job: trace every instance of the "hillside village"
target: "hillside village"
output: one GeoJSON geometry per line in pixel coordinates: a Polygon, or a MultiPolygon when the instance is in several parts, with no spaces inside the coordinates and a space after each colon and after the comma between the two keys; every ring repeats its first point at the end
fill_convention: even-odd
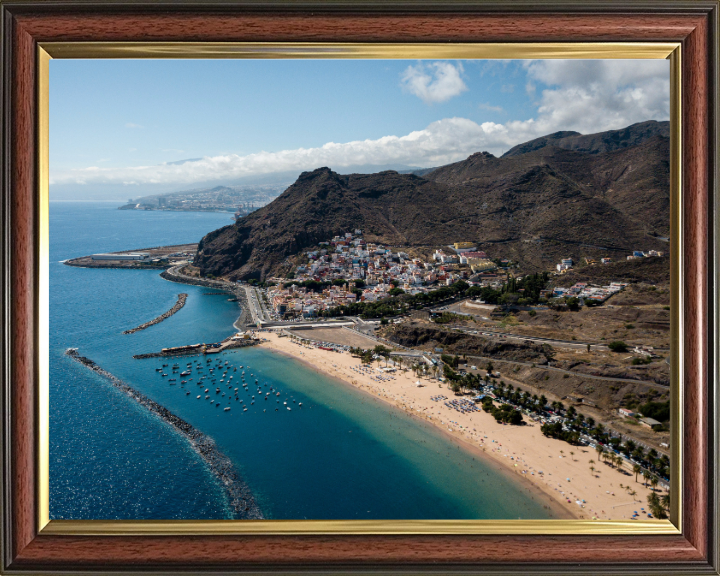
{"type": "MultiPolygon", "coordinates": [[[[267,296],[277,319],[324,316],[334,309],[356,303],[374,303],[394,296],[426,294],[443,286],[450,286],[461,280],[472,286],[500,291],[512,275],[515,282],[522,282],[524,276],[515,276],[516,265],[508,259],[490,259],[471,242],[459,242],[433,251],[432,260],[427,261],[380,244],[365,241],[361,230],[355,230],[318,243],[317,248],[303,253],[304,262],[295,267],[289,278],[273,278],[268,283],[267,296]]],[[[597,285],[587,282],[578,282],[570,287],[542,288],[538,294],[542,302],[577,299],[580,306],[600,304],[627,286],[626,282],[612,281],[605,285],[597,285]]],[[[628,260],[649,257],[662,257],[662,253],[653,250],[648,252],[636,251],[627,256],[628,260]]],[[[556,274],[563,274],[573,268],[573,261],[569,257],[558,264],[556,274]]],[[[596,265],[596,261],[588,259],[587,265],[596,265]]],[[[601,266],[612,262],[608,257],[601,266]]]]}

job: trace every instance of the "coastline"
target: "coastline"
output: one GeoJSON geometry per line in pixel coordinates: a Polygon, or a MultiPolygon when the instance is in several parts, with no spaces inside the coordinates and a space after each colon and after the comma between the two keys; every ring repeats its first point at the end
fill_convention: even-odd
{"type": "Polygon", "coordinates": [[[233,463],[225,454],[218,449],[214,440],[201,432],[184,420],[174,414],[161,405],[147,397],[102,368],[89,358],[82,356],[73,347],[64,352],[68,357],[103,377],[111,384],[126,394],[172,427],[186,439],[194,450],[208,467],[225,491],[235,519],[263,519],[264,517],[249,488],[242,480],[233,463]]]}
{"type": "Polygon", "coordinates": [[[240,307],[240,315],[233,324],[234,328],[239,331],[243,331],[251,323],[252,319],[250,314],[245,291],[241,286],[220,280],[213,280],[193,278],[182,274],[180,271],[184,265],[170,267],[159,275],[167,281],[191,285],[202,286],[224,291],[234,295],[240,307]]]}
{"type": "Polygon", "coordinates": [[[492,416],[481,411],[470,414],[448,410],[442,403],[456,398],[446,387],[433,380],[415,378],[411,373],[396,372],[393,379],[384,374],[385,380],[376,380],[381,373],[375,370],[365,373],[360,372],[360,361],[346,353],[337,353],[295,343],[288,337],[280,337],[277,333],[267,332],[261,346],[296,360],[344,385],[348,385],[431,425],[444,436],[471,454],[505,474],[547,505],[556,518],[599,519],[629,519],[634,511],[644,507],[649,489],[626,473],[600,462],[594,450],[583,446],[572,446],[562,441],[542,436],[538,424],[525,417],[526,426],[513,426],[497,423],[492,416]],[[630,487],[638,493],[631,497],[621,485],[630,487]],[[448,399],[434,403],[430,398],[439,395],[448,399]],[[596,470],[590,472],[591,462],[596,470]],[[415,386],[420,380],[422,387],[415,386]]]}

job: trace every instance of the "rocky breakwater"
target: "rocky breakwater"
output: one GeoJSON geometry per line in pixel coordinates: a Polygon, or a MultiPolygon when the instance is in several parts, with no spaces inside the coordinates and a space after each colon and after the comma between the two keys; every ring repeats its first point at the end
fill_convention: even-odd
{"type": "Polygon", "coordinates": [[[131,334],[138,331],[143,330],[153,325],[161,322],[177,312],[185,305],[188,294],[184,293],[178,294],[178,299],[175,305],[168,311],[152,320],[132,329],[124,331],[123,334],[131,334]]]}
{"type": "Polygon", "coordinates": [[[90,359],[80,355],[76,348],[69,348],[66,353],[69,357],[90,369],[107,380],[114,386],[172,426],[176,431],[184,436],[224,487],[232,510],[234,519],[263,519],[262,513],[247,485],[242,481],[231,460],[218,449],[213,439],[204,434],[156,402],[150,399],[105,370],[90,359]]]}
{"type": "Polygon", "coordinates": [[[175,266],[164,271],[159,275],[166,280],[174,282],[200,286],[222,290],[233,295],[241,307],[241,311],[240,315],[234,324],[234,327],[239,330],[243,330],[248,326],[252,325],[252,318],[250,313],[245,290],[239,285],[232,282],[221,280],[213,280],[202,278],[195,278],[182,273],[183,266],[175,266]]]}

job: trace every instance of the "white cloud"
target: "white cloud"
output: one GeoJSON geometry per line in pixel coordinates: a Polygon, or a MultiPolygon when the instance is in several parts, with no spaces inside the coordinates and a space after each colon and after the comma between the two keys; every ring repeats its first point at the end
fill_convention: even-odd
{"type": "Polygon", "coordinates": [[[513,93],[514,91],[515,85],[513,84],[503,84],[500,89],[502,93],[513,93]]]}
{"type": "Polygon", "coordinates": [[[467,87],[461,77],[463,70],[462,64],[454,65],[448,62],[435,62],[427,64],[419,64],[415,66],[410,66],[402,73],[401,84],[403,88],[421,99],[426,103],[437,103],[446,101],[466,91],[467,87]]]}
{"type": "Polygon", "coordinates": [[[540,93],[538,116],[546,125],[556,127],[551,131],[572,129],[586,134],[607,129],[606,125],[618,128],[643,119],[667,120],[669,116],[669,63],[663,60],[543,60],[526,62],[525,67],[530,78],[550,87],[540,93]]]}
{"type": "Polygon", "coordinates": [[[488,103],[481,103],[477,105],[481,109],[494,112],[500,113],[504,113],[504,109],[500,106],[495,106],[491,105],[488,103]]]}
{"type": "MultiPolygon", "coordinates": [[[[51,184],[88,183],[109,183],[133,185],[162,184],[186,184],[209,181],[228,180],[276,172],[311,170],[321,166],[328,166],[334,169],[363,164],[378,165],[399,164],[433,166],[460,160],[475,152],[488,151],[496,155],[513,146],[540,136],[562,130],[574,130],[587,134],[623,127],[649,119],[666,120],[669,114],[669,69],[666,61],[532,61],[525,64],[531,82],[538,85],[538,107],[534,117],[502,123],[488,122],[480,124],[466,118],[447,118],[433,122],[423,129],[404,135],[390,135],[374,140],[360,140],[342,143],[330,142],[320,147],[295,149],[242,155],[228,154],[177,163],[121,168],[90,167],[51,174],[51,184]]],[[[428,94],[434,90],[428,87],[432,82],[424,85],[428,94]]]]}
{"type": "Polygon", "coordinates": [[[127,128],[144,128],[144,126],[135,123],[129,122],[125,124],[126,129],[127,128]]]}

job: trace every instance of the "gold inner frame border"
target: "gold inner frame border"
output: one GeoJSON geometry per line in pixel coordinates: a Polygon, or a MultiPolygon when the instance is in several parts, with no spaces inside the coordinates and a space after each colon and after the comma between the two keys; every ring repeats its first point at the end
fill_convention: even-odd
{"type": "Polygon", "coordinates": [[[39,344],[36,412],[38,416],[37,445],[38,480],[36,488],[38,533],[45,535],[131,536],[136,535],[447,535],[455,534],[536,535],[652,535],[681,533],[681,498],[671,498],[670,520],[614,521],[570,520],[182,520],[50,520],[49,509],[49,60],[54,59],[454,59],[668,59],[670,63],[670,135],[671,305],[670,363],[671,381],[671,473],[673,494],[682,492],[682,421],[683,393],[681,344],[683,340],[682,309],[682,231],[681,44],[672,42],[540,43],[460,43],[454,44],[300,43],[80,42],[39,42],[37,54],[37,98],[38,106],[36,172],[38,178],[39,226],[37,237],[39,254],[38,279],[38,332],[39,344]]]}

